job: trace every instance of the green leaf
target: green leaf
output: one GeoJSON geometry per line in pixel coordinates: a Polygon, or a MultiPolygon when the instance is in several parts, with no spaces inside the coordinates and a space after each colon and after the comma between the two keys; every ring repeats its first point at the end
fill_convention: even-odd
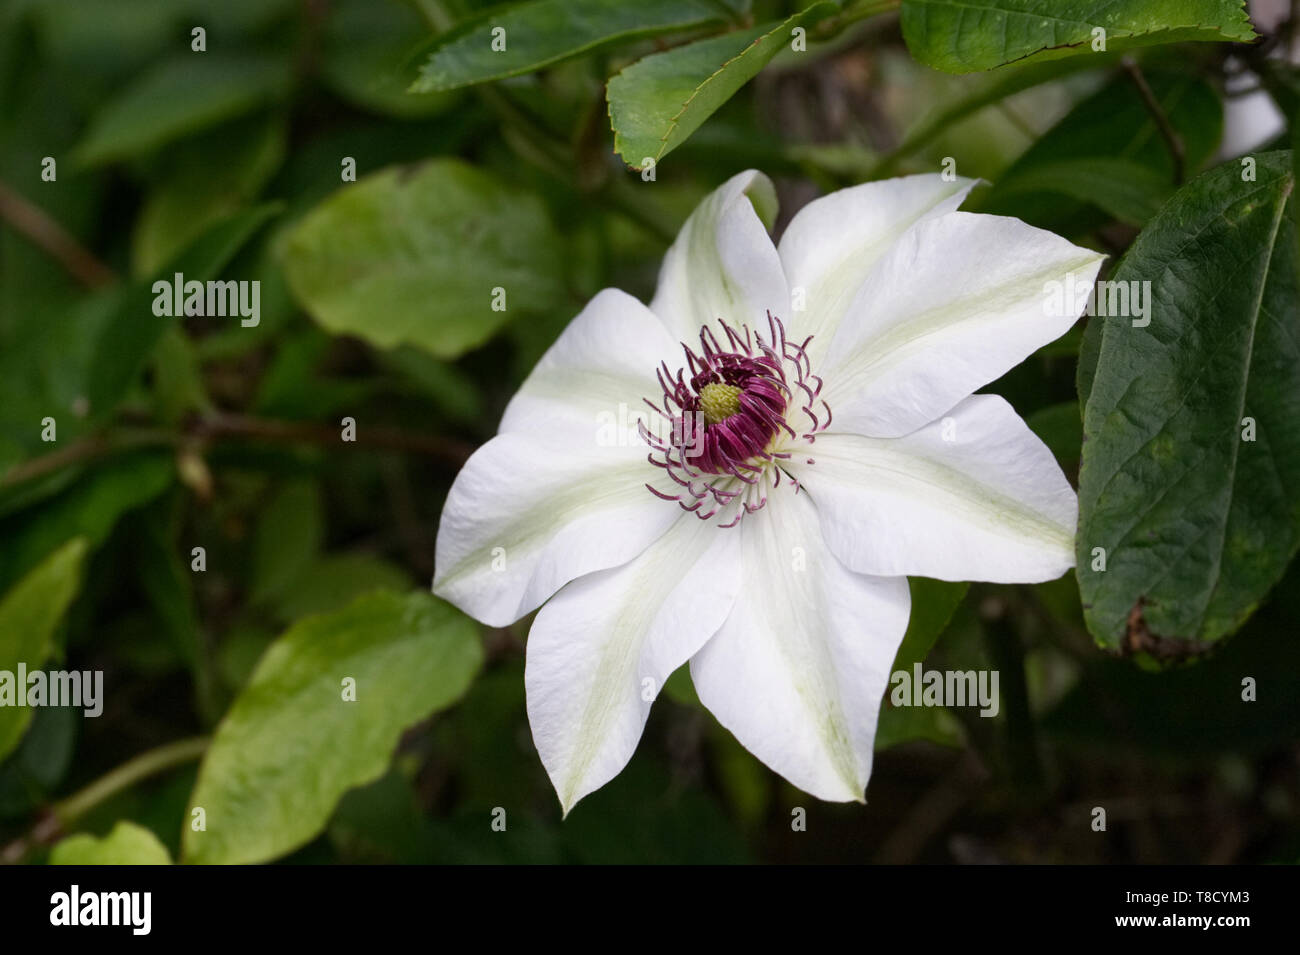
{"type": "Polygon", "coordinates": [[[1041,408],[1026,417],[1026,422],[1030,428],[1049,448],[1067,475],[1076,474],[1081,453],[1082,427],[1079,405],[1073,400],[1041,408]]]}
{"type": "Polygon", "coordinates": [[[1290,152],[1258,154],[1255,181],[1243,181],[1244,166],[1230,161],[1181,189],[1137,239],[1111,279],[1116,282],[1150,282],[1149,326],[1135,328],[1130,317],[1105,318],[1096,370],[1085,412],[1077,570],[1087,625],[1101,646],[1163,658],[1191,656],[1238,628],[1281,575],[1300,542],[1300,386],[1300,361],[1294,219],[1285,212],[1293,187],[1290,152]],[[1105,571],[1100,570],[1095,548],[1105,548],[1105,571]],[[1247,420],[1255,422],[1254,440],[1247,440],[1247,420]]]}
{"type": "MultiPolygon", "coordinates": [[[[908,580],[912,607],[907,630],[891,668],[891,674],[900,670],[907,671],[910,677],[914,664],[923,663],[969,589],[968,582],[950,582],[911,576],[908,580]]],[[[890,683],[887,687],[880,709],[874,748],[880,750],[905,742],[922,739],[949,746],[960,745],[962,738],[960,724],[946,709],[938,707],[894,707],[890,701],[890,683]]]]}
{"type": "Polygon", "coordinates": [[[281,164],[286,153],[288,131],[285,117],[278,113],[266,113],[219,126],[203,135],[186,140],[160,153],[161,174],[137,218],[132,236],[132,273],[141,278],[155,273],[217,221],[237,212],[254,199],[281,164]]]}
{"type": "Polygon", "coordinates": [[[486,412],[481,383],[456,365],[436,359],[424,352],[408,346],[387,351],[376,352],[374,357],[379,364],[394,373],[386,378],[392,384],[398,384],[431,399],[439,412],[449,420],[458,424],[480,424],[490,416],[486,412]]]}
{"type": "Polygon", "coordinates": [[[194,345],[182,326],[174,325],[164,330],[153,352],[149,366],[155,410],[159,420],[172,425],[181,424],[192,412],[211,412],[212,404],[208,396],[194,345]]]}
{"type": "Polygon", "coordinates": [[[174,472],[170,456],[164,453],[137,453],[106,462],[86,474],[59,495],[45,502],[37,509],[8,516],[0,522],[0,590],[9,586],[35,566],[56,548],[75,537],[85,537],[93,550],[103,543],[121,516],[156,498],[170,485],[174,472]]]}
{"type": "Polygon", "coordinates": [[[563,298],[561,244],[541,201],[459,161],[442,158],[413,168],[387,169],[337,191],[304,218],[289,235],[283,253],[284,269],[295,296],[323,327],[336,334],[353,334],[381,348],[409,342],[441,358],[453,358],[481,344],[515,314],[541,311],[555,306],[563,298]],[[505,307],[494,311],[495,289],[503,290],[505,307]]]}
{"type": "Polygon", "coordinates": [[[428,34],[424,22],[410,4],[395,0],[335,0],[328,9],[322,46],[321,77],[341,96],[357,106],[382,114],[402,118],[429,116],[443,111],[456,101],[456,97],[437,93],[414,94],[408,91],[410,76],[407,66],[411,49],[428,34]]]}
{"type": "Polygon", "coordinates": [[[53,651],[55,629],[74,598],[80,585],[82,565],[88,548],[85,538],[76,538],[58,548],[0,598],[0,702],[0,760],[15,748],[31,719],[33,709],[18,704],[9,694],[25,694],[26,689],[14,686],[20,662],[30,671],[40,668],[53,651]]]}
{"type": "Polygon", "coordinates": [[[889,704],[887,690],[885,701],[881,707],[873,749],[880,751],[902,743],[923,740],[945,746],[960,747],[965,739],[960,721],[944,706],[917,706],[895,707],[889,704]]]}
{"type": "Polygon", "coordinates": [[[1293,564],[1265,603],[1236,636],[1198,664],[1152,672],[1128,661],[1105,657],[1089,662],[1074,687],[1042,718],[1043,731],[1058,740],[1090,744],[1091,751],[1111,760],[1133,758],[1150,761],[1155,755],[1193,757],[1203,766],[1207,756],[1222,755],[1252,759],[1292,747],[1300,720],[1300,695],[1293,691],[1300,682],[1300,642],[1288,638],[1300,610],[1295,596],[1300,593],[1300,565],[1293,564]],[[1256,698],[1243,702],[1243,679],[1249,675],[1255,682],[1256,698]]]}
{"type": "Polygon", "coordinates": [[[254,538],[251,590],[253,602],[258,603],[283,593],[297,581],[319,554],[324,540],[324,510],[319,486],[315,481],[301,480],[286,485],[268,501],[259,521],[254,538]]]}
{"type": "Polygon", "coordinates": [[[948,624],[969,589],[968,582],[951,582],[919,577],[908,578],[912,608],[907,630],[895,658],[891,672],[903,669],[909,670],[914,663],[924,661],[933,646],[948,624]]]}
{"type": "Polygon", "coordinates": [[[166,143],[245,114],[280,97],[287,88],[289,74],[284,62],[260,57],[230,56],[215,53],[187,54],[168,61],[142,76],[100,110],[85,136],[73,152],[77,165],[88,166],[143,155],[166,143]]]}
{"type": "Polygon", "coordinates": [[[78,834],[67,837],[55,845],[50,854],[49,865],[170,865],[172,861],[167,849],[151,831],[135,823],[124,820],[116,823],[111,832],[101,839],[88,834],[78,834]]]}
{"type": "Polygon", "coordinates": [[[353,790],[343,797],[329,826],[329,839],[348,862],[371,864],[420,864],[438,856],[440,841],[429,818],[421,809],[417,793],[409,780],[396,770],[391,770],[372,785],[353,790]]]}
{"type": "Polygon", "coordinates": [[[192,590],[195,576],[180,555],[182,550],[188,558],[189,548],[178,541],[178,520],[170,515],[166,505],[147,509],[129,520],[128,528],[133,540],[131,559],[142,591],[151,606],[160,628],[177,656],[193,675],[200,712],[214,721],[221,711],[212,701],[213,679],[205,650],[192,590]]]}
{"type": "Polygon", "coordinates": [[[658,0],[652,5],[630,0],[534,0],[475,18],[436,38],[411,90],[418,93],[446,90],[530,72],[613,43],[645,36],[659,35],[726,22],[735,14],[722,3],[711,0],[658,0]]]}
{"type": "MultiPolygon", "coordinates": [[[[153,312],[155,297],[151,282],[138,282],[119,293],[94,339],[88,375],[87,397],[91,415],[102,415],[111,409],[136,379],[166,329],[184,319],[179,317],[156,317],[153,312]]],[[[186,281],[206,282],[215,278],[238,252],[280,209],[279,203],[267,203],[223,219],[208,229],[162,270],[158,278],[171,284],[175,273],[181,273],[186,281]]],[[[239,317],[226,320],[238,323],[239,317]]]]}
{"type": "Polygon", "coordinates": [[[1096,373],[1100,350],[1104,319],[1094,316],[1086,321],[1080,345],[1078,365],[1076,371],[1076,388],[1078,395],[1078,412],[1081,421],[1086,413],[1086,408],[1096,373]]]}
{"type": "Polygon", "coordinates": [[[777,54],[789,44],[795,27],[807,27],[839,10],[834,3],[820,1],[788,19],[695,42],[643,58],[610,79],[607,85],[608,110],[615,135],[615,151],[633,169],[645,168],[648,159],[657,162],[683,142],[777,54]]]}
{"type": "Polygon", "coordinates": [[[340,609],[356,597],[370,590],[385,588],[401,591],[411,587],[410,575],[399,566],[367,553],[343,553],[327,555],[315,562],[298,577],[291,588],[278,600],[275,610],[282,619],[296,619],[311,614],[329,612],[340,609]]]}
{"type": "Polygon", "coordinates": [[[1044,164],[1022,174],[1003,190],[1003,196],[1026,192],[1054,192],[1096,205],[1121,222],[1141,226],[1154,215],[1173,190],[1168,178],[1146,167],[1130,161],[1094,157],[1044,164]]]}
{"type": "MultiPolygon", "coordinates": [[[[1085,207],[1090,204],[1124,220],[1143,224],[1173,189],[1174,165],[1169,149],[1131,77],[1120,74],[1091,95],[1080,101],[1002,174],[993,188],[978,203],[978,211],[1015,217],[1053,231],[1077,234],[1104,223],[1096,214],[1090,217],[1085,207]],[[1108,174],[1120,178],[1107,182],[1103,181],[1108,174]],[[1079,179],[1071,182],[1071,169],[1079,179]]],[[[1200,77],[1154,69],[1145,72],[1148,85],[1183,145],[1185,172],[1193,175],[1218,148],[1223,124],[1223,107],[1213,87],[1200,77]]]]}
{"type": "Polygon", "coordinates": [[[35,712],[20,744],[8,759],[0,759],[0,817],[26,816],[35,808],[50,801],[71,766],[79,728],[85,718],[82,709],[74,707],[43,707],[35,712]]]}
{"type": "Polygon", "coordinates": [[[1042,57],[1094,52],[1095,29],[1104,31],[1105,46],[1096,52],[1175,42],[1202,41],[1250,42],[1256,37],[1240,0],[902,0],[901,22],[904,39],[912,55],[924,64],[954,74],[991,69],[1033,56],[1042,57]]]}
{"type": "Polygon", "coordinates": [[[200,772],[190,805],[205,809],[206,831],[184,830],[182,859],[196,863],[256,863],[276,858],[308,842],[323,829],[340,797],[351,788],[374,781],[385,772],[403,729],[454,703],[465,692],[482,661],[475,624],[447,604],[423,593],[400,596],[382,591],[363,596],[340,612],[303,619],[269,648],[250,681],[219,726],[200,772]],[[344,700],[344,680],[355,681],[355,701],[344,700]]]}
{"type": "Polygon", "coordinates": [[[981,79],[969,92],[949,104],[938,106],[906,134],[902,142],[870,170],[869,179],[885,178],[894,172],[903,159],[913,154],[968,118],[990,106],[1031,88],[1063,79],[1077,72],[1109,68],[1115,57],[1105,54],[1098,54],[1087,60],[1076,59],[1025,64],[1002,70],[981,79]]]}

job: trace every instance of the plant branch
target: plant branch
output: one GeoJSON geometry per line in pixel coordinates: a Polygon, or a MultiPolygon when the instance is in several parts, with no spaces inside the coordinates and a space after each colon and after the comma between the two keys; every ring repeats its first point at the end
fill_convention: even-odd
{"type": "MultiPolygon", "coordinates": [[[[18,464],[0,476],[0,491],[42,477],[64,468],[133,448],[156,446],[179,446],[198,440],[241,439],[334,446],[342,445],[340,429],[329,425],[255,418],[241,415],[217,413],[197,419],[184,431],[170,431],[154,428],[128,429],[91,435],[58,450],[18,464]]],[[[472,453],[472,446],[455,439],[382,427],[373,428],[358,426],[355,444],[365,447],[425,454],[459,467],[472,453]]]]}
{"type": "Polygon", "coordinates": [[[76,238],[40,208],[23,197],[0,180],[0,218],[51,256],[70,274],[88,288],[97,289],[116,283],[116,275],[111,269],[80,244],[76,238]]]}
{"type": "MultiPolygon", "coordinates": [[[[190,435],[201,438],[243,438],[333,446],[341,444],[340,429],[330,425],[256,418],[239,415],[218,413],[199,419],[190,431],[190,435]]],[[[436,435],[427,435],[386,427],[371,428],[358,426],[355,439],[358,445],[390,450],[414,452],[429,455],[459,466],[467,460],[473,449],[464,442],[436,435]]]]}
{"type": "Polygon", "coordinates": [[[0,864],[17,864],[34,849],[52,844],[68,832],[82,816],[119,793],[154,775],[201,758],[211,742],[210,736],[185,739],[155,748],[127,761],[72,795],[49,806],[29,832],[0,850],[0,864]]]}
{"type": "Polygon", "coordinates": [[[1185,149],[1181,138],[1172,125],[1164,109],[1153,92],[1136,61],[1131,56],[1126,56],[1121,59],[1121,65],[1134,83],[1145,106],[1166,144],[1174,165],[1174,185],[1180,185],[1184,182],[1185,168],[1185,149]]]}

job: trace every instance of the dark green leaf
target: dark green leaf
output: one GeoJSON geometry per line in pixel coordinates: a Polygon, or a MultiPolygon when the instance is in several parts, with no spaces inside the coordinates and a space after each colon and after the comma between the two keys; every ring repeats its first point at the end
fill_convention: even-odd
{"type": "MultiPolygon", "coordinates": [[[[152,282],[135,283],[120,294],[95,339],[88,377],[87,397],[91,415],[102,415],[112,408],[134,381],[166,329],[184,318],[155,316],[153,309],[156,296],[152,282]]],[[[213,280],[234,256],[281,209],[278,203],[268,203],[223,219],[211,227],[160,273],[159,280],[171,283],[176,272],[182,274],[185,282],[213,280]]],[[[226,320],[240,322],[237,316],[226,320]]]]}
{"type": "Polygon", "coordinates": [[[911,668],[914,663],[923,662],[951,619],[954,612],[967,593],[969,582],[951,582],[919,577],[912,577],[908,580],[912,607],[907,630],[890,672],[911,668]]]}
{"type": "Polygon", "coordinates": [[[1285,212],[1293,187],[1290,152],[1258,155],[1254,181],[1244,181],[1246,167],[1231,161],[1183,188],[1141,234],[1113,276],[1115,282],[1150,282],[1149,326],[1135,328],[1131,317],[1106,318],[1097,367],[1085,413],[1077,572],[1088,626],[1101,646],[1163,657],[1184,657],[1236,630],[1279,578],[1300,542],[1300,365],[1294,220],[1285,212]],[[1105,550],[1105,571],[1100,568],[1098,547],[1105,550]]]}
{"type": "MultiPolygon", "coordinates": [[[[977,203],[978,211],[1016,217],[1052,231],[1075,233],[1104,223],[1101,217],[1085,215],[1088,204],[1130,221],[1152,212],[1174,187],[1174,164],[1169,148],[1130,76],[1119,75],[1077,104],[1015,162],[977,203]],[[1068,179],[1071,169],[1089,180],[1088,184],[1068,179]],[[1118,178],[1104,182],[1107,174],[1118,178]]],[[[1182,144],[1185,172],[1193,175],[1218,148],[1223,122],[1223,107],[1213,87],[1201,78],[1159,70],[1148,70],[1146,80],[1182,144]]]]}
{"type": "Polygon", "coordinates": [[[534,0],[499,11],[492,11],[436,38],[412,90],[423,94],[526,73],[616,42],[649,35],[659,35],[723,22],[735,15],[723,3],[706,0],[660,0],[652,5],[628,0],[534,0]]]}
{"type": "Polygon", "coordinates": [[[164,453],[139,453],[108,461],[83,476],[70,487],[32,512],[14,514],[0,521],[0,539],[5,543],[0,549],[0,589],[7,587],[61,545],[75,537],[85,537],[92,549],[102,544],[120,517],[160,495],[171,483],[174,472],[170,456],[164,453]]]}
{"type": "Polygon", "coordinates": [[[313,481],[301,480],[286,485],[266,503],[255,533],[251,583],[251,600],[261,602],[284,593],[297,581],[319,554],[324,538],[324,512],[319,486],[313,481]]]}
{"type": "Polygon", "coordinates": [[[1038,166],[1023,173],[1001,192],[1002,196],[1026,192],[1054,192],[1096,205],[1119,221],[1140,226],[1155,214],[1174,189],[1168,178],[1146,167],[1130,161],[1097,157],[1062,161],[1038,166]]]}
{"type": "Polygon", "coordinates": [[[1080,407],[1075,401],[1068,401],[1039,409],[1026,418],[1026,422],[1034,433],[1047,445],[1067,475],[1074,475],[1077,471],[1081,452],[1082,430],[1080,407]]]}
{"type": "Polygon", "coordinates": [[[1095,37],[1104,36],[1104,51],[1195,40],[1249,42],[1256,38],[1240,0],[903,0],[901,18],[904,38],[913,56],[927,65],[955,74],[991,69],[1032,56],[1054,56],[1094,52],[1095,37]]]}
{"type": "Polygon", "coordinates": [[[132,273],[142,278],[156,273],[214,223],[237,212],[256,197],[285,158],[288,131],[284,115],[268,113],[229,123],[161,151],[159,179],[141,210],[132,237],[132,273]]]}
{"type": "MultiPolygon", "coordinates": [[[[891,669],[891,674],[900,670],[907,671],[910,680],[914,664],[923,663],[969,589],[967,582],[950,582],[912,576],[908,581],[912,607],[907,630],[891,669]]],[[[892,683],[887,686],[880,710],[874,747],[879,750],[904,742],[921,739],[946,745],[959,745],[961,738],[960,726],[952,715],[940,707],[893,707],[889,699],[892,683]]]]}
{"type": "Polygon", "coordinates": [[[285,90],[289,72],[281,61],[257,57],[236,57],[215,53],[189,54],[168,61],[138,79],[101,110],[75,152],[75,162],[86,166],[142,155],[170,141],[247,113],[279,97],[285,90]]]}
{"type": "Polygon", "coordinates": [[[1045,717],[1043,729],[1057,739],[1089,744],[1109,758],[1150,760],[1153,754],[1253,756],[1293,744],[1296,726],[1300,726],[1300,695],[1293,691],[1300,682],[1300,641],[1286,639],[1300,611],[1295,595],[1300,594],[1300,567],[1293,565],[1266,603],[1232,640],[1218,646],[1212,656],[1194,665],[1152,672],[1125,661],[1106,659],[1091,662],[1075,686],[1045,717]],[[1244,699],[1247,677],[1253,682],[1253,700],[1244,699]]]}
{"type": "Polygon", "coordinates": [[[321,68],[323,77],[342,97],[363,108],[401,118],[429,116],[445,110],[457,98],[444,94],[407,92],[412,78],[407,68],[410,51],[428,34],[424,22],[412,5],[398,0],[336,0],[330,4],[325,26],[321,68]]]}

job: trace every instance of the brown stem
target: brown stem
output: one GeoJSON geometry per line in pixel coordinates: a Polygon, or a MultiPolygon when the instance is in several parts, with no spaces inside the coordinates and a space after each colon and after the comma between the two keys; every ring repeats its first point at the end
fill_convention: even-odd
{"type": "Polygon", "coordinates": [[[1127,56],[1122,58],[1121,64],[1134,83],[1145,106],[1156,125],[1168,148],[1174,167],[1174,185],[1180,185],[1184,182],[1185,150],[1181,138],[1170,122],[1168,117],[1146,80],[1135,60],[1127,56]]]}
{"type": "MultiPolygon", "coordinates": [[[[191,431],[194,436],[215,438],[236,437],[273,441],[300,442],[328,446],[342,445],[340,428],[328,425],[254,418],[240,415],[217,413],[199,419],[191,431]]],[[[463,464],[472,452],[471,446],[457,440],[435,435],[426,435],[382,427],[368,427],[359,422],[356,429],[356,444],[363,446],[425,454],[459,466],[463,464]]]]}
{"type": "Polygon", "coordinates": [[[88,812],[119,793],[150,777],[201,758],[210,744],[210,737],[194,737],[163,745],[139,755],[117,767],[79,791],[44,809],[32,829],[0,850],[0,864],[15,864],[22,861],[34,849],[52,844],[68,832],[88,812]]]}
{"type": "Polygon", "coordinates": [[[112,436],[102,434],[92,435],[51,453],[28,460],[14,466],[0,477],[0,490],[58,471],[63,468],[99,458],[115,452],[135,447],[174,444],[182,440],[180,435],[158,430],[145,430],[137,432],[125,432],[112,436]]]}
{"type": "Polygon", "coordinates": [[[88,288],[95,289],[113,284],[116,280],[115,273],[77,241],[72,235],[40,208],[27,200],[0,180],[0,218],[58,261],[66,271],[88,288]]]}
{"type": "MultiPolygon", "coordinates": [[[[333,426],[255,418],[219,413],[196,420],[184,433],[152,429],[90,435],[62,449],[22,462],[0,476],[0,491],[47,475],[66,467],[94,460],[119,451],[137,447],[182,445],[197,439],[245,438],[252,440],[337,446],[343,444],[340,429],[333,426]]],[[[355,442],[360,446],[430,455],[457,467],[464,464],[473,450],[470,445],[452,438],[419,434],[383,427],[371,428],[359,423],[355,442]]]]}

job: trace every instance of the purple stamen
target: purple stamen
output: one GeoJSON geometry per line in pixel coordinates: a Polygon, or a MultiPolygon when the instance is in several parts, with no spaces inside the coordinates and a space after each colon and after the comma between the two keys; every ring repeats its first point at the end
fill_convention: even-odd
{"type": "MultiPolygon", "coordinates": [[[[710,327],[701,328],[698,351],[683,343],[684,366],[675,373],[664,363],[654,371],[662,394],[662,401],[643,400],[667,424],[672,437],[660,437],[639,423],[639,432],[652,450],[648,458],[687,493],[666,493],[651,487],[652,492],[707,520],[736,502],[735,517],[721,527],[735,526],[743,515],[763,508],[770,488],[779,486],[783,471],[780,462],[791,459],[791,452],[776,445],[801,439],[809,443],[831,422],[830,409],[823,400],[824,419],[813,411],[824,382],[812,373],[806,350],[811,336],[798,345],[786,339],[783,324],[769,312],[767,338],[742,325],[739,330],[718,319],[725,347],[710,327]],[[801,412],[807,420],[804,429],[796,428],[790,417],[801,412]],[[804,400],[792,400],[800,392],[804,400]],[[701,506],[711,497],[710,507],[701,506]]],[[[800,483],[786,473],[797,492],[800,483]]]]}

